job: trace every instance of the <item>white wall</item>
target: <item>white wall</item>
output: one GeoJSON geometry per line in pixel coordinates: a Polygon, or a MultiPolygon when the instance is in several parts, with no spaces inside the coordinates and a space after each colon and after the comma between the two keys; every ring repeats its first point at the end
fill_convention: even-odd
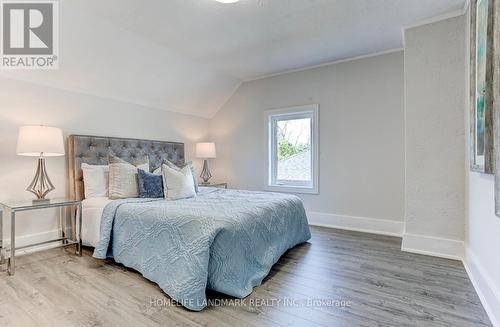
{"type": "MultiPolygon", "coordinates": [[[[208,120],[201,118],[151,109],[122,102],[49,88],[15,80],[0,78],[0,200],[32,199],[32,195],[24,190],[34,176],[36,165],[36,158],[16,156],[16,147],[18,127],[23,125],[38,124],[60,127],[66,135],[73,134],[81,134],[139,138],[186,142],[186,158],[194,158],[194,142],[207,139],[208,131],[208,120]]],[[[43,234],[36,238],[43,238],[44,233],[57,229],[57,222],[52,212],[34,212],[29,219],[29,214],[20,215],[17,234],[23,243],[23,236],[43,234]]],[[[57,190],[49,194],[52,197],[65,196],[67,191],[67,174],[65,157],[47,158],[47,170],[57,190]]],[[[5,219],[5,228],[9,228],[8,219],[5,219]]]]}
{"type": "Polygon", "coordinates": [[[495,216],[494,210],[495,206],[494,201],[494,176],[476,173],[471,172],[469,176],[469,208],[468,229],[466,243],[466,254],[465,263],[468,269],[469,274],[475,285],[476,289],[480,295],[494,325],[500,327],[500,262],[499,258],[500,242],[500,218],[495,216]]]}
{"type": "Polygon", "coordinates": [[[456,258],[463,258],[463,248],[465,217],[465,117],[466,95],[465,84],[466,79],[465,32],[466,23],[465,16],[461,16],[405,30],[405,85],[406,147],[405,234],[403,238],[403,248],[410,251],[434,254],[456,258]]]}
{"type": "Polygon", "coordinates": [[[402,232],[404,166],[403,137],[403,53],[399,51],[391,53],[248,82],[243,84],[211,121],[210,134],[217,145],[218,157],[213,163],[213,179],[229,182],[232,187],[263,191],[267,178],[266,125],[264,115],[266,109],[316,103],[320,104],[320,195],[300,195],[309,213],[309,219],[315,223],[397,234],[402,232]]]}
{"type": "MultiPolygon", "coordinates": [[[[494,181],[494,176],[469,171],[468,166],[466,167],[468,186],[468,194],[466,222],[465,253],[464,263],[472,281],[494,326],[500,326],[500,262],[499,258],[500,240],[500,217],[495,216],[494,181]]],[[[470,136],[467,132],[467,145],[466,150],[468,150],[471,142],[470,136]]],[[[469,39],[470,27],[468,23],[465,40],[469,39]]],[[[466,115],[466,126],[470,126],[469,115],[466,115]]],[[[470,151],[466,151],[468,164],[470,151]]],[[[467,65],[467,77],[471,66],[467,65]]],[[[467,45],[466,51],[468,55],[470,49],[467,45]]],[[[469,10],[466,15],[471,15],[469,10]]],[[[467,106],[467,113],[470,107],[467,106]]]]}

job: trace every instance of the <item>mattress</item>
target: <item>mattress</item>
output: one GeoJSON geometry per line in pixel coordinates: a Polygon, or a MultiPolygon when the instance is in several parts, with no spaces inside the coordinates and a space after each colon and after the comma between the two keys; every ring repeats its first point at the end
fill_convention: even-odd
{"type": "Polygon", "coordinates": [[[100,237],[100,229],[102,214],[104,209],[106,205],[113,201],[106,197],[97,197],[95,198],[84,199],[82,202],[82,241],[83,245],[88,246],[95,247],[99,241],[100,237]]]}

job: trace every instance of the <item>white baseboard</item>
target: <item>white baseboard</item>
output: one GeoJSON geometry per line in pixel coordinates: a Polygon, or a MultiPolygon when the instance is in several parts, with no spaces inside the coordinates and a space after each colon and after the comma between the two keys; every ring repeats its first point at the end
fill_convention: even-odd
{"type": "Polygon", "coordinates": [[[464,266],[473,285],[480,299],[483,306],[489,317],[491,322],[494,327],[500,327],[500,291],[493,281],[491,277],[479,262],[474,254],[468,249],[466,249],[465,258],[463,261],[464,266]]]}
{"type": "MultiPolygon", "coordinates": [[[[47,241],[50,240],[57,239],[61,237],[61,229],[46,231],[44,232],[33,234],[24,235],[16,237],[16,248],[29,245],[47,241]]],[[[53,244],[48,244],[35,247],[37,248],[25,249],[16,251],[16,257],[21,255],[51,248],[59,244],[55,243],[53,244]]],[[[3,245],[4,249],[8,249],[10,246],[10,239],[3,239],[3,245]]],[[[5,252],[7,258],[9,255],[9,251],[5,252]]],[[[71,233],[70,228],[67,232],[71,233]]]]}
{"type": "Polygon", "coordinates": [[[403,251],[439,257],[458,260],[462,261],[464,257],[464,242],[450,239],[441,238],[405,233],[403,236],[402,249],[403,251]]]}
{"type": "Polygon", "coordinates": [[[307,215],[310,225],[356,231],[362,232],[395,236],[401,236],[404,229],[404,222],[400,221],[389,220],[372,218],[351,216],[314,212],[307,212],[307,215]]]}

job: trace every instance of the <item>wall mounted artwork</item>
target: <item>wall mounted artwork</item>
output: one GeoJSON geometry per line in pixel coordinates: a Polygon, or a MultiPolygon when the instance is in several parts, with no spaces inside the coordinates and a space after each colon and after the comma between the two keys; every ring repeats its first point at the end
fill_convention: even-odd
{"type": "MultiPolygon", "coordinates": [[[[492,50],[493,54],[492,67],[492,101],[494,117],[493,125],[494,127],[494,144],[495,154],[494,161],[500,163],[500,0],[490,0],[492,9],[492,37],[493,41],[492,50]]],[[[495,165],[495,214],[500,218],[500,164],[495,165]]]]}
{"type": "Polygon", "coordinates": [[[494,173],[495,167],[493,112],[493,67],[494,53],[493,40],[494,10],[495,0],[473,0],[471,3],[471,24],[470,35],[471,41],[470,46],[471,50],[470,77],[470,131],[471,135],[470,140],[470,169],[473,171],[490,174],[494,173]]]}

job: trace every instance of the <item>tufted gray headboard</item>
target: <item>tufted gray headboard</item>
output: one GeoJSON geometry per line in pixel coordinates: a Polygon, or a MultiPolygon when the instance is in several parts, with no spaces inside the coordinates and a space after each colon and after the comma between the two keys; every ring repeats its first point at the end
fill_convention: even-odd
{"type": "Polygon", "coordinates": [[[153,170],[159,167],[163,159],[168,159],[174,163],[179,165],[184,164],[184,143],[134,139],[109,137],[76,135],[70,135],[68,139],[68,150],[69,194],[71,198],[82,200],[84,196],[83,174],[81,168],[82,163],[98,165],[104,165],[108,164],[108,155],[112,154],[129,162],[136,158],[140,158],[149,155],[150,167],[153,170]]]}

